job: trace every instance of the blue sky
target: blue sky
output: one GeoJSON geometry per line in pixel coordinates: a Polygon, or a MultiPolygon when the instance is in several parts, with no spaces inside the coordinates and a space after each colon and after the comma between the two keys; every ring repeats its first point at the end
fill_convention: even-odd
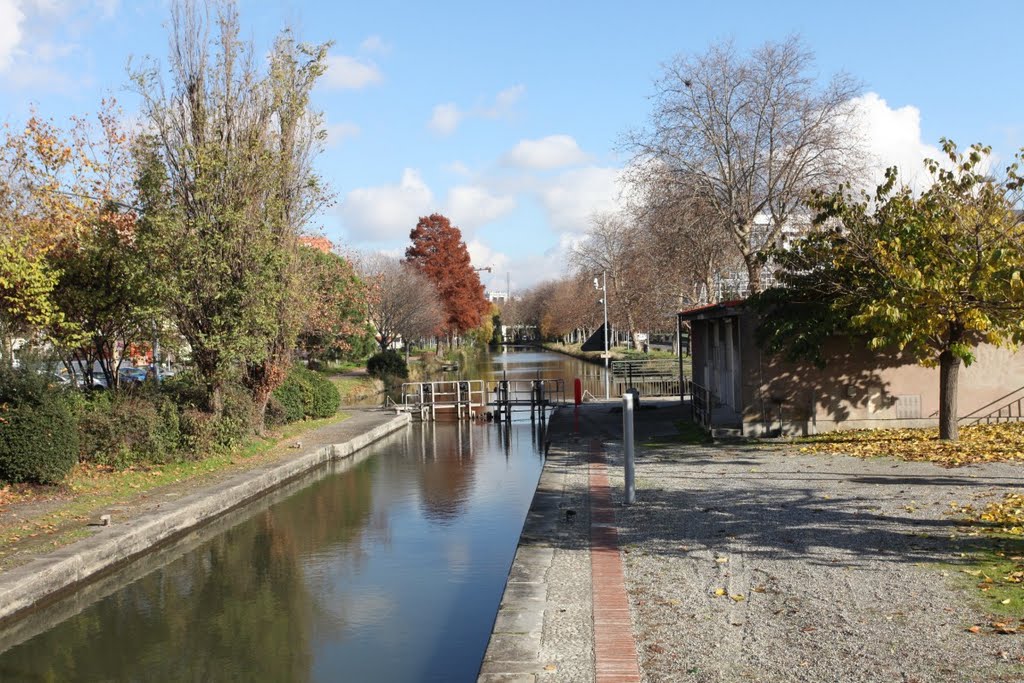
{"type": "MultiPolygon", "coordinates": [[[[331,65],[314,103],[326,116],[331,142],[318,162],[338,201],[317,223],[325,234],[344,248],[401,252],[419,215],[442,210],[462,229],[476,265],[496,268],[482,279],[493,289],[502,289],[508,272],[515,290],[562,273],[564,249],[584,232],[591,213],[616,207],[618,175],[626,160],[617,145],[624,131],[644,125],[660,64],[681,52],[702,52],[713,42],[731,38],[741,50],[798,33],[815,55],[822,78],[842,69],[864,83],[863,109],[878,162],[916,170],[922,157],[935,154],[938,137],[991,144],[1003,160],[1024,144],[1024,78],[1017,56],[1024,4],[1018,1],[817,3],[813,2],[476,2],[268,2],[240,0],[243,28],[262,52],[282,25],[292,24],[303,39],[313,42],[332,40],[331,65]]],[[[167,0],[0,0],[0,119],[17,124],[32,107],[56,119],[95,110],[100,98],[113,92],[131,112],[135,100],[124,89],[127,58],[166,55],[167,0]]]]}

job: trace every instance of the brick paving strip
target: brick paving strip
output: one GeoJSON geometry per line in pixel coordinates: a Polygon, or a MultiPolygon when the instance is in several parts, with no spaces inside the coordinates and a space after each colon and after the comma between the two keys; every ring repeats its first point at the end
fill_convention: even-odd
{"type": "Polygon", "coordinates": [[[594,440],[590,446],[590,464],[589,468],[591,560],[596,678],[597,683],[637,683],[641,680],[619,546],[608,473],[600,441],[594,440]]]}

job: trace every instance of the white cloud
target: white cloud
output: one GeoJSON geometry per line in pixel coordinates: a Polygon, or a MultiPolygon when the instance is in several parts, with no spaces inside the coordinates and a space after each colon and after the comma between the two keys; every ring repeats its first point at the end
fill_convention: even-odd
{"type": "Polygon", "coordinates": [[[93,34],[97,28],[114,17],[120,6],[119,0],[0,0],[0,87],[41,91],[79,91],[92,86],[94,79],[90,72],[91,60],[89,51],[80,44],[83,37],[93,34]]]}
{"type": "Polygon", "coordinates": [[[517,84],[499,92],[496,97],[496,104],[495,109],[500,112],[508,109],[518,102],[525,94],[526,90],[525,85],[517,84]]]}
{"type": "Polygon", "coordinates": [[[356,124],[352,122],[340,122],[326,125],[327,140],[327,144],[332,146],[341,144],[344,140],[358,136],[362,129],[356,124]]]}
{"type": "Polygon", "coordinates": [[[535,140],[522,140],[505,155],[503,161],[508,165],[520,168],[538,170],[545,170],[585,163],[589,160],[589,156],[582,151],[573,137],[566,135],[553,135],[535,140]]]}
{"type": "Polygon", "coordinates": [[[453,187],[449,192],[446,204],[445,214],[465,232],[474,230],[511,212],[517,206],[514,198],[510,196],[496,196],[483,187],[466,185],[453,187]]]}
{"type": "Polygon", "coordinates": [[[434,195],[417,170],[408,168],[403,171],[401,181],[397,184],[355,189],[348,193],[338,209],[350,241],[380,242],[407,237],[408,233],[415,225],[419,217],[431,213],[435,208],[434,195]]]}
{"type": "Polygon", "coordinates": [[[439,104],[435,106],[428,127],[436,133],[442,135],[448,135],[452,134],[466,115],[464,112],[460,111],[456,104],[452,103],[439,104]]]}
{"type": "Polygon", "coordinates": [[[942,152],[936,147],[921,140],[921,111],[910,104],[893,110],[884,99],[876,93],[871,92],[853,99],[855,113],[866,150],[870,156],[871,176],[868,186],[872,188],[883,180],[884,169],[897,165],[901,179],[913,188],[920,189],[922,184],[928,182],[929,176],[922,164],[925,158],[942,159],[942,152]]]}
{"type": "Polygon", "coordinates": [[[327,70],[325,76],[325,82],[330,87],[342,89],[361,89],[381,81],[383,76],[375,64],[348,55],[328,55],[327,60],[327,70]]]}
{"type": "Polygon", "coordinates": [[[373,34],[364,39],[360,45],[360,49],[365,52],[377,54],[389,54],[391,50],[391,45],[383,40],[379,35],[373,34]]]}
{"type": "Polygon", "coordinates": [[[470,169],[466,164],[458,160],[442,165],[442,170],[456,175],[465,176],[470,175],[470,169]]]}
{"type": "Polygon", "coordinates": [[[18,47],[23,37],[21,26],[25,18],[17,0],[0,0],[0,72],[4,71],[11,65],[15,51],[18,47]]]}
{"type": "Polygon", "coordinates": [[[477,238],[467,242],[466,244],[473,266],[477,268],[492,267],[491,273],[481,272],[480,276],[484,283],[492,282],[491,289],[504,289],[506,279],[500,278],[500,286],[494,283],[498,282],[497,275],[506,271],[509,260],[505,254],[495,251],[477,238]]]}
{"type": "Polygon", "coordinates": [[[468,110],[461,109],[457,104],[452,102],[436,105],[433,109],[432,116],[427,125],[431,130],[441,135],[451,135],[464,120],[471,118],[498,119],[512,115],[512,108],[524,96],[526,89],[524,85],[516,85],[500,91],[496,96],[493,103],[480,105],[468,110]]]}
{"type": "Polygon", "coordinates": [[[583,168],[566,171],[540,189],[539,196],[542,204],[547,212],[549,224],[555,231],[584,232],[589,228],[591,217],[598,213],[621,210],[622,206],[621,169],[609,167],[588,166],[583,168]]]}

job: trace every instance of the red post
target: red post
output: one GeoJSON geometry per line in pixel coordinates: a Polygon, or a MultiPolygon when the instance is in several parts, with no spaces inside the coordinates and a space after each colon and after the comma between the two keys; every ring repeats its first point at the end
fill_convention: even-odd
{"type": "Polygon", "coordinates": [[[575,405],[577,406],[581,405],[583,396],[582,383],[580,378],[575,378],[574,383],[574,391],[575,405]]]}

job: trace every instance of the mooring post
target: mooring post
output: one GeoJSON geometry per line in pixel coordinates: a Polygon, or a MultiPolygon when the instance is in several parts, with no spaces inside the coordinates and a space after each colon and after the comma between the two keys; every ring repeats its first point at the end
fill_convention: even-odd
{"type": "Polygon", "coordinates": [[[530,422],[534,421],[534,412],[537,408],[537,380],[530,380],[529,385],[529,420],[530,422]]]}
{"type": "Polygon", "coordinates": [[[623,406],[623,439],[625,459],[625,505],[632,505],[635,501],[635,465],[634,442],[634,406],[633,402],[634,396],[632,392],[627,392],[622,396],[623,406]]]}

